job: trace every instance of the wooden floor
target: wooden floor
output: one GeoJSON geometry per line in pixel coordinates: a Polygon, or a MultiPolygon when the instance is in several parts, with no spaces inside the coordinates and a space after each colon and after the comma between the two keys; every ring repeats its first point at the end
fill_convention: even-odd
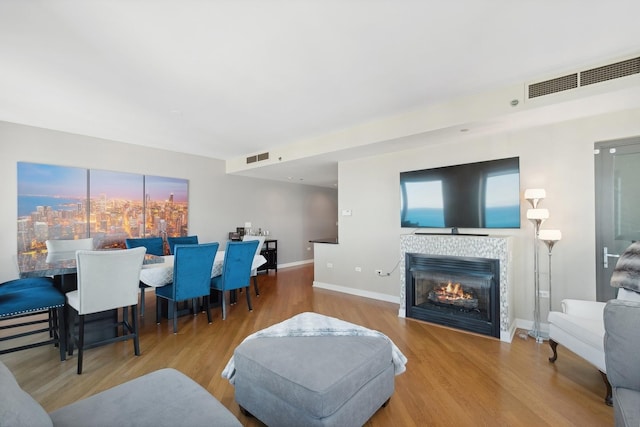
{"type": "Polygon", "coordinates": [[[208,390],[236,415],[244,426],[262,426],[258,420],[243,416],[234,400],[234,389],[220,374],[238,344],[249,334],[302,312],[313,311],[379,330],[391,338],[408,358],[407,371],[396,378],[396,388],[389,405],[375,413],[366,426],[600,426],[613,425],[612,409],[603,403],[605,388],[598,370],[560,346],[556,364],[548,362],[550,351],[547,343],[543,344],[516,336],[511,344],[497,340],[398,317],[398,306],[394,304],[313,288],[313,265],[283,269],[259,277],[261,296],[253,299],[254,311],[248,312],[243,294],[231,309],[226,320],[222,321],[219,307],[213,311],[213,324],[208,324],[206,314],[188,315],[179,319],[179,333],[174,335],[166,319],[158,326],[155,322],[155,299],[152,292],[147,292],[147,314],[141,321],[141,355],[135,358],[131,342],[113,344],[86,351],[83,375],[76,375],[76,356],[60,363],[57,350],[49,346],[3,355],[0,359],[12,370],[21,386],[49,411],[160,368],[173,367],[188,375],[208,390]]]}

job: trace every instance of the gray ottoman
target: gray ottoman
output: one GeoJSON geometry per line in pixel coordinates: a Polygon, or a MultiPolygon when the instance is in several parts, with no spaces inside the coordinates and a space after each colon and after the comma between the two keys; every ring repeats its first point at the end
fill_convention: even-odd
{"type": "Polygon", "coordinates": [[[235,399],[245,413],[249,413],[269,426],[279,427],[290,426],[362,426],[380,407],[385,406],[394,390],[394,366],[392,360],[392,347],[389,340],[378,336],[295,336],[258,338],[246,341],[237,347],[234,353],[235,365],[235,399]]]}

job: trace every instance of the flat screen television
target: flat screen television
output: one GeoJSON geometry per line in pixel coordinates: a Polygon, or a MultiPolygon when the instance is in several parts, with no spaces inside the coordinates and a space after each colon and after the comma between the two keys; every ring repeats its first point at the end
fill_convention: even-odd
{"type": "Polygon", "coordinates": [[[400,172],[401,208],[401,227],[414,228],[452,228],[452,233],[459,228],[489,229],[500,228],[520,228],[520,200],[519,157],[514,157],[464,164],[404,172],[400,172]]]}

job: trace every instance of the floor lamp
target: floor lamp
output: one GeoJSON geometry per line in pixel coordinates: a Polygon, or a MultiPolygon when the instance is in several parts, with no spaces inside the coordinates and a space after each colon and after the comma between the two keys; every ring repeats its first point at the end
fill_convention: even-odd
{"type": "Polygon", "coordinates": [[[552,290],[551,267],[551,262],[552,250],[555,244],[562,239],[561,230],[539,230],[539,239],[545,243],[548,249],[548,280],[549,302],[549,312],[553,311],[552,310],[552,290]]]}
{"type": "Polygon", "coordinates": [[[534,337],[539,344],[549,337],[544,336],[540,328],[540,301],[539,254],[539,234],[541,224],[549,217],[549,213],[547,209],[542,209],[538,208],[539,201],[545,197],[546,193],[544,189],[529,189],[525,191],[525,199],[528,200],[532,208],[527,210],[527,217],[534,225],[534,320],[533,329],[529,331],[529,336],[534,337]]]}

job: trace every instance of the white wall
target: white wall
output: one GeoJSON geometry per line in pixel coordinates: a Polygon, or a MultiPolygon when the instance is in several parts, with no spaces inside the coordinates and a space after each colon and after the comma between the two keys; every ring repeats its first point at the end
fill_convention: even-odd
{"type": "MultiPolygon", "coordinates": [[[[423,148],[339,163],[339,212],[350,208],[352,216],[339,216],[339,245],[322,245],[316,249],[315,280],[317,286],[393,301],[399,297],[399,260],[399,234],[414,231],[400,228],[399,172],[404,171],[515,156],[520,156],[521,178],[521,191],[527,188],[546,188],[547,196],[540,206],[550,210],[550,218],[542,227],[562,230],[563,240],[553,249],[553,295],[556,309],[562,298],[595,299],[595,235],[593,142],[640,135],[640,109],[635,109],[534,128],[491,135],[474,136],[473,131],[462,133],[454,140],[426,141],[423,148]],[[376,268],[392,274],[387,277],[378,277],[375,273],[376,268]]],[[[526,218],[527,202],[522,200],[521,230],[498,230],[493,234],[513,236],[514,289],[515,315],[517,319],[533,320],[533,226],[526,218]]],[[[547,282],[546,246],[541,246],[541,288],[545,289],[547,282]]],[[[546,321],[547,312],[543,301],[542,319],[546,321]]],[[[483,232],[479,230],[460,230],[464,232],[483,232]]]]}
{"type": "Polygon", "coordinates": [[[189,180],[189,232],[198,235],[202,242],[213,241],[226,242],[229,232],[249,221],[256,227],[269,230],[273,239],[278,239],[278,263],[286,265],[313,261],[313,251],[308,240],[337,235],[337,191],[333,189],[263,180],[225,174],[224,161],[148,148],[133,145],[8,123],[0,121],[0,187],[2,191],[2,205],[0,209],[0,281],[17,278],[17,268],[15,264],[17,226],[17,162],[22,161],[182,178],[189,180]]]}

